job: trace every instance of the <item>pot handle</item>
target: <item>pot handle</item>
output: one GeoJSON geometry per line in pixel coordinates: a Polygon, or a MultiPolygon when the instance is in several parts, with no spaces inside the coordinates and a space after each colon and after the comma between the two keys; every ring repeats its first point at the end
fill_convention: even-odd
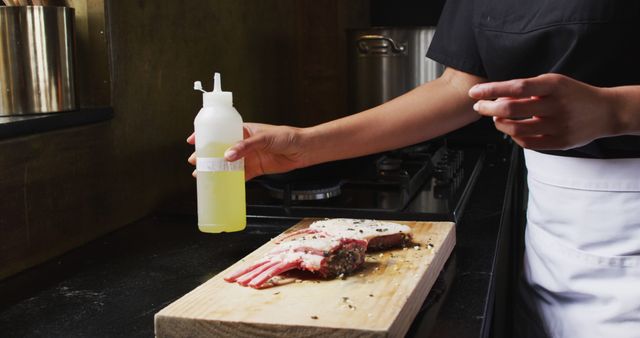
{"type": "Polygon", "coordinates": [[[358,49],[361,53],[366,54],[370,52],[378,54],[386,54],[390,45],[391,48],[391,52],[395,54],[400,54],[406,52],[406,46],[398,43],[391,38],[386,36],[380,35],[362,35],[356,40],[358,49]],[[373,42],[381,42],[380,44],[374,45],[373,42]]]}

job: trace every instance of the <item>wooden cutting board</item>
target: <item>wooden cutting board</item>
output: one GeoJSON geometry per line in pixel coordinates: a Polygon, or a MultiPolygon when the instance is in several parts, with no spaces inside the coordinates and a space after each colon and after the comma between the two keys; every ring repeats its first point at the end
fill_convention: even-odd
{"type": "MultiPolygon", "coordinates": [[[[291,283],[259,290],[224,281],[223,276],[259,259],[276,244],[273,239],[240,261],[166,307],[155,315],[155,333],[157,337],[401,337],[405,335],[455,245],[455,225],[449,222],[398,222],[412,227],[414,240],[411,247],[368,254],[363,268],[351,275],[332,280],[297,279],[291,283]]],[[[306,218],[284,233],[307,227],[314,220],[306,218]]]]}

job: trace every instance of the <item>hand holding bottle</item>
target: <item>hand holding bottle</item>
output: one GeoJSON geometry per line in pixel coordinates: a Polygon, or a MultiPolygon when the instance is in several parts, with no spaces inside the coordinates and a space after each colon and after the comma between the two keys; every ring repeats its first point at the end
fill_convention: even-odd
{"type": "MultiPolygon", "coordinates": [[[[250,179],[260,175],[284,172],[305,166],[311,163],[308,159],[309,155],[303,145],[304,129],[286,126],[278,126],[254,123],[244,123],[244,140],[237,143],[228,149],[225,153],[225,159],[229,161],[235,161],[245,157],[245,179],[250,179]]],[[[186,141],[194,145],[196,135],[192,134],[186,141]]],[[[188,158],[189,163],[195,165],[195,153],[188,158]]]]}

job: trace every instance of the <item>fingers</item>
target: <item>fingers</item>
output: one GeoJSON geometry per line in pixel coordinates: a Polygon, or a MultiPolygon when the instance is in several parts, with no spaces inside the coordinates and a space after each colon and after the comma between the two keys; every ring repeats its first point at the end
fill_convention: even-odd
{"type": "MultiPolygon", "coordinates": [[[[196,154],[194,151],[189,157],[187,161],[192,165],[196,166],[196,154]]],[[[192,175],[195,178],[197,175],[196,170],[193,170],[192,175]]]]}
{"type": "MultiPolygon", "coordinates": [[[[243,126],[243,135],[245,139],[250,137],[250,136],[256,132],[256,129],[261,128],[259,127],[263,124],[255,123],[244,123],[243,126]]],[[[195,132],[194,132],[186,139],[187,143],[191,144],[195,144],[195,132]]]]}
{"type": "Polygon", "coordinates": [[[503,118],[516,119],[529,118],[532,116],[546,116],[551,110],[549,108],[548,99],[533,97],[535,98],[515,99],[499,99],[494,101],[486,100],[479,100],[472,108],[482,115],[503,118]]]}
{"type": "Polygon", "coordinates": [[[248,138],[235,144],[235,145],[226,150],[224,154],[224,158],[228,161],[235,161],[244,157],[253,150],[258,149],[262,149],[266,147],[267,143],[267,137],[263,134],[256,135],[252,135],[248,138]]]}
{"type": "MultiPolygon", "coordinates": [[[[192,165],[196,166],[196,154],[194,151],[189,157],[187,161],[192,165]]],[[[191,144],[195,144],[195,133],[192,133],[187,139],[187,143],[191,144]]],[[[196,170],[193,170],[192,175],[194,178],[198,175],[197,174],[196,170]]]]}
{"type": "Polygon", "coordinates": [[[564,150],[570,148],[570,143],[565,133],[560,133],[554,128],[555,124],[552,119],[546,118],[540,118],[535,116],[531,118],[523,120],[515,120],[499,118],[494,118],[496,128],[502,132],[508,135],[519,145],[524,148],[538,150],[564,150]]]}
{"type": "Polygon", "coordinates": [[[483,83],[473,86],[468,93],[470,97],[480,100],[493,99],[501,97],[524,98],[535,96],[546,96],[552,94],[558,87],[563,80],[564,76],[557,74],[546,74],[531,78],[520,79],[498,82],[483,83]]]}
{"type": "Polygon", "coordinates": [[[228,161],[235,161],[245,156],[252,148],[247,149],[247,142],[250,148],[254,146],[254,141],[251,140],[252,135],[255,134],[255,129],[258,124],[252,123],[244,123],[243,128],[243,141],[238,142],[233,146],[226,150],[224,154],[224,158],[228,161]]]}
{"type": "Polygon", "coordinates": [[[501,118],[494,118],[494,122],[497,129],[506,134],[513,137],[523,137],[547,134],[549,133],[548,123],[546,123],[538,117],[534,117],[522,120],[516,120],[501,118]]]}

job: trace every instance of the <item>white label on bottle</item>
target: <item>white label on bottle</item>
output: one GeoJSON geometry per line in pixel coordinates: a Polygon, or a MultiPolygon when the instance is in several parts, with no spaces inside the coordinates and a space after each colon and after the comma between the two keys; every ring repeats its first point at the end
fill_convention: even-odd
{"type": "Polygon", "coordinates": [[[196,167],[197,171],[202,172],[209,172],[232,171],[240,171],[244,170],[244,158],[234,162],[228,162],[223,158],[201,157],[196,159],[196,167]]]}

